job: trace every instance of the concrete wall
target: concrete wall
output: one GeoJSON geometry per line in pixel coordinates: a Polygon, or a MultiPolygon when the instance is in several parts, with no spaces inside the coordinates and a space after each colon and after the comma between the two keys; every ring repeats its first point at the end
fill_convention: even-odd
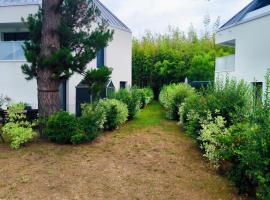
{"type": "MultiPolygon", "coordinates": [[[[232,77],[234,77],[239,80],[243,79],[248,82],[253,82],[255,81],[264,83],[266,73],[268,68],[270,68],[270,27],[269,29],[270,21],[270,16],[266,16],[261,18],[241,24],[237,26],[221,31],[216,34],[216,41],[218,44],[235,39],[235,49],[236,47],[235,56],[235,71],[228,74],[232,77]]],[[[215,76],[225,76],[225,73],[220,73],[215,76]]],[[[265,89],[265,83],[264,86],[265,89]]]]}

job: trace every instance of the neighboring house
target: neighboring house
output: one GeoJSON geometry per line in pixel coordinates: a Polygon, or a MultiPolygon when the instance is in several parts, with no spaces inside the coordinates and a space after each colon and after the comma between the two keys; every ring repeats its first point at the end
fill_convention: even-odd
{"type": "Polygon", "coordinates": [[[238,80],[242,79],[252,84],[259,89],[265,89],[265,76],[268,68],[270,68],[270,0],[254,0],[220,28],[216,34],[216,43],[218,44],[230,46],[235,48],[235,55],[226,56],[226,57],[217,58],[216,63],[216,78],[232,77],[238,80]]]}
{"type": "MultiPolygon", "coordinates": [[[[13,102],[24,102],[30,104],[32,107],[37,108],[37,87],[36,80],[26,81],[24,75],[21,71],[21,65],[26,62],[22,46],[24,40],[27,40],[28,36],[28,31],[22,22],[21,18],[25,18],[32,13],[36,13],[42,0],[0,0],[0,93],[11,98],[13,102]]],[[[109,43],[109,46],[99,52],[96,59],[89,63],[88,68],[92,68],[99,67],[104,65],[113,68],[112,80],[107,86],[116,89],[127,87],[131,84],[131,69],[132,33],[130,29],[111,12],[98,0],[93,0],[97,7],[100,9],[102,18],[108,21],[110,29],[114,30],[114,34],[112,42],[109,43]]],[[[69,80],[60,87],[62,108],[70,112],[74,113],[80,108],[80,103],[86,101],[90,98],[85,87],[79,85],[83,77],[79,74],[74,74],[69,80]]]]}

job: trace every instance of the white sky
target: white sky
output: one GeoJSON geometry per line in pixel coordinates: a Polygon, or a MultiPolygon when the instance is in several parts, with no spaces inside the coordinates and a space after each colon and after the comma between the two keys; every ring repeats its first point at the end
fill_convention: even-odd
{"type": "Polygon", "coordinates": [[[147,30],[162,33],[166,31],[169,25],[180,28],[180,30],[187,31],[191,23],[199,32],[203,27],[203,20],[206,15],[210,16],[212,21],[215,21],[220,16],[222,25],[252,0],[209,0],[211,1],[203,0],[101,0],[106,6],[132,30],[134,36],[139,37],[147,30]]]}

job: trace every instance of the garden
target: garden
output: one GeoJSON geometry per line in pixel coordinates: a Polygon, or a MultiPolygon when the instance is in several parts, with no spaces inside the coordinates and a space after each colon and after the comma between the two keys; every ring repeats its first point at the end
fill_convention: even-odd
{"type": "MultiPolygon", "coordinates": [[[[219,176],[211,166],[203,160],[201,154],[198,150],[194,141],[186,136],[175,122],[165,119],[165,112],[158,102],[154,101],[138,112],[134,118],[113,131],[106,131],[101,134],[91,143],[87,142],[79,145],[65,144],[60,145],[44,140],[36,140],[17,150],[10,149],[8,145],[0,144],[0,199],[121,199],[189,199],[198,200],[205,199],[214,200],[218,199],[229,200],[242,200],[235,187],[225,177],[219,176]]],[[[62,111],[47,122],[52,126],[56,118],[63,115],[62,111]]],[[[65,119],[71,117],[65,113],[65,119]]],[[[103,99],[102,108],[106,104],[103,99]]],[[[60,128],[66,127],[64,122],[60,128]]]]}
{"type": "MultiPolygon", "coordinates": [[[[230,200],[247,199],[270,200],[270,70],[266,76],[266,91],[257,91],[248,83],[227,78],[223,80],[215,80],[215,58],[235,53],[232,47],[223,47],[215,44],[215,35],[205,30],[200,37],[192,25],[186,34],[175,28],[170,28],[167,34],[154,34],[149,32],[140,39],[133,38],[132,73],[133,87],[120,89],[102,97],[102,91],[111,79],[112,69],[104,66],[89,70],[87,65],[112,41],[114,34],[106,20],[98,20],[101,14],[98,8],[90,1],[58,1],[43,1],[44,5],[38,12],[23,19],[24,24],[29,30],[29,40],[25,41],[23,48],[27,62],[21,68],[27,80],[37,79],[39,115],[30,116],[28,105],[24,103],[11,103],[8,97],[0,96],[1,117],[0,134],[0,199],[188,199],[196,200],[205,199],[214,200],[219,199],[230,200]],[[87,87],[90,101],[81,105],[81,115],[78,116],[60,109],[60,96],[59,87],[75,73],[82,75],[81,84],[87,87]],[[192,88],[192,81],[207,81],[207,87],[192,88]]],[[[210,19],[206,19],[204,26],[208,31],[210,24],[210,19]]],[[[219,27],[218,19],[213,28],[213,33],[219,27]]]]}

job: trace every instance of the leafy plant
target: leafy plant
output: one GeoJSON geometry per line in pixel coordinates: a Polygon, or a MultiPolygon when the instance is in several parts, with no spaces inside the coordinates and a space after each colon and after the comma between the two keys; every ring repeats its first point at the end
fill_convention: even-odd
{"type": "Polygon", "coordinates": [[[140,110],[141,106],[141,95],[139,90],[135,89],[131,90],[131,91],[127,89],[120,89],[120,90],[116,92],[113,96],[113,98],[118,100],[126,104],[128,109],[128,117],[129,119],[133,119],[139,110],[140,110]]]}
{"type": "Polygon", "coordinates": [[[152,102],[154,98],[154,94],[152,89],[150,88],[142,88],[140,89],[136,89],[140,96],[141,100],[141,107],[143,108],[152,102]]]}
{"type": "Polygon", "coordinates": [[[62,144],[69,144],[74,143],[76,144],[84,141],[84,136],[81,132],[78,127],[78,122],[75,116],[75,115],[69,113],[67,112],[61,111],[54,114],[49,117],[44,129],[44,134],[47,135],[50,140],[57,143],[62,144]]]}
{"type": "Polygon", "coordinates": [[[128,110],[127,105],[120,101],[115,99],[106,99],[102,100],[99,100],[95,108],[95,111],[99,113],[104,113],[105,117],[104,129],[107,130],[112,130],[117,128],[122,124],[126,122],[128,118],[128,110]]]}
{"type": "Polygon", "coordinates": [[[172,85],[164,86],[162,89],[160,93],[159,98],[160,102],[165,109],[166,111],[166,117],[169,119],[175,119],[175,120],[179,119],[179,108],[186,98],[190,96],[195,95],[195,92],[193,88],[186,84],[170,84],[172,85]]]}
{"type": "Polygon", "coordinates": [[[24,104],[20,103],[21,104],[15,104],[11,105],[7,111],[8,115],[8,122],[2,127],[3,135],[10,143],[11,148],[16,149],[18,149],[23,145],[33,140],[37,135],[33,128],[35,125],[35,123],[31,123],[26,120],[26,116],[24,112],[24,104]]]}
{"type": "Polygon", "coordinates": [[[87,142],[88,141],[93,141],[97,136],[98,138],[99,133],[104,127],[106,116],[104,112],[100,112],[100,110],[95,109],[95,107],[91,104],[86,104],[82,105],[82,116],[78,119],[79,123],[80,130],[82,130],[86,137],[87,142]]]}
{"type": "Polygon", "coordinates": [[[89,89],[89,92],[92,96],[94,101],[100,98],[101,93],[106,87],[111,77],[112,71],[112,69],[107,67],[100,67],[102,68],[88,70],[85,74],[82,83],[87,85],[89,89]]]}
{"type": "Polygon", "coordinates": [[[220,165],[220,161],[223,159],[221,155],[221,149],[224,149],[223,144],[220,138],[222,137],[226,137],[229,135],[229,131],[226,127],[226,122],[222,116],[218,116],[214,118],[212,116],[210,112],[208,112],[207,117],[205,120],[201,121],[201,126],[202,128],[200,132],[200,136],[198,138],[201,144],[201,147],[204,152],[204,157],[206,157],[215,167],[219,167],[220,165]]]}

